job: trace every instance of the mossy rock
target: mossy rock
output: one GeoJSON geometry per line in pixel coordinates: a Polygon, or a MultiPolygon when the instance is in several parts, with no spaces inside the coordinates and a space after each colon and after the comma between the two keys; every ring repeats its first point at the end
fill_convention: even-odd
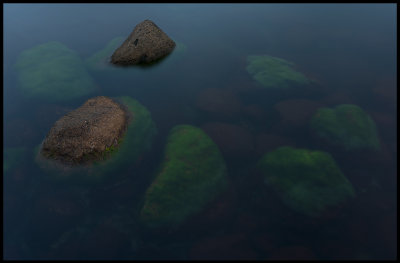
{"type": "Polygon", "coordinates": [[[40,145],[35,149],[35,158],[40,167],[47,173],[49,179],[56,181],[63,182],[67,181],[72,183],[83,184],[102,183],[119,176],[117,174],[129,165],[134,164],[140,159],[141,155],[150,149],[154,138],[157,132],[155,124],[152,119],[149,111],[141,104],[137,101],[129,97],[123,97],[113,98],[127,108],[128,112],[131,116],[127,129],[116,147],[112,146],[106,149],[101,160],[84,165],[66,165],[59,162],[44,157],[39,153],[40,145]]]}
{"type": "Polygon", "coordinates": [[[264,155],[259,162],[258,166],[263,174],[265,183],[274,189],[285,205],[298,212],[313,217],[318,216],[329,208],[339,205],[348,199],[355,196],[354,190],[351,184],[341,171],[329,153],[320,151],[313,151],[306,149],[298,149],[285,146],[277,149],[264,155]]]}
{"type": "Polygon", "coordinates": [[[22,52],[19,56],[15,65],[18,75],[18,84],[20,89],[24,96],[28,98],[40,99],[52,101],[68,101],[88,95],[95,91],[95,85],[92,79],[88,73],[83,62],[77,53],[64,45],[58,42],[53,41],[33,47],[22,52]]]}
{"type": "Polygon", "coordinates": [[[264,87],[270,89],[287,89],[296,86],[304,86],[309,84],[312,82],[305,76],[299,72],[294,69],[294,63],[287,61],[283,59],[266,55],[262,55],[260,56],[247,56],[247,62],[248,64],[246,68],[247,72],[259,83],[264,87]]]}
{"type": "Polygon", "coordinates": [[[21,164],[28,150],[24,147],[13,147],[11,148],[4,148],[3,151],[3,173],[5,174],[15,169],[16,167],[21,166],[21,164]]]}
{"type": "Polygon", "coordinates": [[[140,212],[140,219],[147,227],[176,227],[182,223],[186,218],[199,212],[220,193],[227,188],[227,181],[226,166],[223,158],[217,146],[201,129],[188,125],[178,125],[171,130],[168,137],[163,161],[155,179],[147,190],[144,197],[144,204],[140,212]]]}
{"type": "Polygon", "coordinates": [[[368,114],[364,112],[361,108],[356,105],[348,104],[341,104],[332,109],[330,108],[319,108],[311,120],[311,127],[316,133],[320,137],[335,145],[338,145],[342,147],[346,150],[366,149],[379,150],[380,146],[377,130],[375,123],[368,114]]]}

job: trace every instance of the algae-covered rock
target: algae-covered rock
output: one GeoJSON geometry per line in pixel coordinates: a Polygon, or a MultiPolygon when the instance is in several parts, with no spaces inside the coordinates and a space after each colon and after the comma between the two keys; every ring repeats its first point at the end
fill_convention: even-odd
{"type": "Polygon", "coordinates": [[[270,89],[285,89],[290,88],[293,86],[300,86],[309,84],[311,81],[305,76],[299,72],[294,69],[294,63],[287,61],[283,59],[266,55],[259,56],[248,56],[247,59],[248,64],[246,68],[247,72],[259,83],[264,87],[270,89]]]}
{"type": "Polygon", "coordinates": [[[285,204],[293,210],[309,216],[317,216],[330,207],[338,205],[342,203],[347,199],[354,196],[354,190],[351,184],[341,171],[329,153],[304,149],[299,149],[286,146],[277,149],[264,155],[259,162],[258,166],[264,175],[265,183],[274,189],[285,204]]]}
{"type": "MultiPolygon", "coordinates": [[[[149,111],[137,101],[129,97],[121,97],[112,99],[119,103],[124,109],[128,117],[127,123],[127,127],[122,135],[112,142],[101,149],[101,152],[97,151],[92,157],[90,152],[81,158],[84,162],[67,163],[61,160],[58,155],[63,154],[61,150],[51,155],[48,150],[43,156],[43,144],[37,148],[36,155],[36,160],[40,167],[47,172],[50,178],[57,180],[66,181],[64,180],[80,183],[103,182],[104,180],[118,175],[115,173],[122,169],[125,165],[134,164],[140,157],[144,153],[150,148],[156,132],[156,128],[149,111]]],[[[100,129],[100,123],[93,122],[92,129],[100,129]]],[[[80,135],[84,131],[74,133],[73,136],[83,139],[80,135]]],[[[90,129],[88,122],[82,129],[90,129]]],[[[95,116],[101,113],[94,112],[95,116]]],[[[63,148],[63,143],[58,146],[63,148]]],[[[70,128],[66,133],[71,132],[70,128]]]]}
{"type": "Polygon", "coordinates": [[[13,147],[11,148],[4,148],[3,151],[3,173],[5,174],[10,171],[19,166],[21,166],[24,157],[27,151],[25,147],[13,147]]]}
{"type": "Polygon", "coordinates": [[[320,137],[336,145],[339,145],[347,150],[364,149],[372,149],[377,150],[380,148],[380,144],[375,123],[369,115],[364,112],[361,108],[356,105],[350,104],[341,104],[332,109],[330,108],[319,108],[311,120],[311,127],[316,133],[320,137]]]}
{"type": "Polygon", "coordinates": [[[145,194],[144,204],[140,212],[140,218],[144,224],[151,227],[162,226],[176,226],[183,222],[187,217],[199,212],[222,191],[226,188],[227,182],[226,167],[222,156],[217,146],[201,129],[188,125],[178,125],[171,130],[168,137],[163,162],[157,175],[145,194]]]}
{"type": "Polygon", "coordinates": [[[87,72],[83,62],[76,52],[70,49],[61,43],[53,41],[44,44],[38,45],[22,52],[18,58],[15,67],[18,72],[18,84],[23,95],[29,98],[41,99],[55,101],[66,101],[88,95],[94,91],[95,85],[92,79],[87,72]]]}

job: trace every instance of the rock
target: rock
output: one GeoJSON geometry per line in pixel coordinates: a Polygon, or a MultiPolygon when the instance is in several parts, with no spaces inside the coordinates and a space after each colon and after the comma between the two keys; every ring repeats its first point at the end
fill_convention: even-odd
{"type": "Polygon", "coordinates": [[[144,199],[144,203],[140,212],[140,219],[143,224],[149,227],[156,227],[160,226],[171,227],[175,227],[182,223],[188,217],[198,213],[218,195],[226,189],[227,183],[226,165],[218,148],[215,144],[201,129],[188,125],[178,125],[171,130],[168,137],[165,151],[164,160],[161,165],[158,173],[153,181],[146,191],[144,199]]]}
{"type": "Polygon", "coordinates": [[[79,108],[67,114],[56,122],[46,137],[38,152],[36,160],[40,167],[51,175],[51,178],[64,181],[71,179],[81,182],[101,182],[105,177],[120,169],[125,165],[137,162],[143,153],[149,149],[156,133],[156,128],[147,109],[137,101],[127,97],[121,97],[113,99],[101,96],[90,99],[79,108]]]}
{"type": "Polygon", "coordinates": [[[57,121],[50,130],[43,142],[41,153],[46,157],[61,161],[70,164],[81,164],[100,159],[105,151],[118,145],[118,141],[122,136],[125,131],[127,125],[128,117],[121,105],[109,98],[101,96],[89,99],[79,108],[70,112],[57,121]]]}
{"type": "Polygon", "coordinates": [[[92,79],[86,69],[83,62],[76,52],[70,49],[61,43],[55,41],[43,44],[31,48],[22,52],[18,58],[15,67],[18,72],[18,85],[23,95],[29,98],[52,101],[67,101],[89,95],[95,90],[95,85],[92,79]]]}
{"type": "Polygon", "coordinates": [[[294,86],[301,86],[310,84],[311,80],[307,79],[307,77],[302,74],[294,69],[294,63],[287,61],[283,59],[266,55],[261,56],[248,56],[247,58],[248,64],[246,68],[247,71],[253,78],[255,80],[264,87],[268,89],[286,89],[290,88],[294,86]]]}
{"type": "Polygon", "coordinates": [[[215,88],[208,88],[201,91],[198,96],[196,102],[196,107],[214,117],[218,119],[225,118],[230,118],[237,117],[241,110],[242,106],[241,102],[235,95],[235,94],[229,91],[215,88]]]}
{"type": "Polygon", "coordinates": [[[281,147],[264,155],[259,162],[258,166],[263,175],[266,184],[272,188],[286,205],[292,209],[292,210],[311,217],[317,217],[323,214],[328,208],[337,206],[351,197],[355,196],[354,190],[351,184],[341,171],[329,153],[320,151],[312,151],[305,149],[298,149],[290,147],[281,147]]]}
{"type": "Polygon", "coordinates": [[[131,65],[141,63],[149,63],[158,60],[172,52],[175,46],[175,42],[171,39],[153,22],[149,20],[144,20],[135,27],[133,31],[120,47],[111,55],[111,63],[121,65],[131,65]]]}
{"type": "Polygon", "coordinates": [[[226,123],[218,122],[210,122],[200,127],[213,139],[213,140],[218,146],[222,153],[224,157],[229,158],[250,158],[254,153],[254,140],[252,134],[247,130],[239,126],[226,123]]]}
{"type": "Polygon", "coordinates": [[[311,128],[317,135],[319,137],[334,145],[338,145],[347,150],[366,149],[378,150],[380,148],[380,144],[375,123],[368,114],[365,113],[361,108],[356,105],[350,104],[341,104],[332,109],[330,108],[319,108],[310,121],[311,128]]]}

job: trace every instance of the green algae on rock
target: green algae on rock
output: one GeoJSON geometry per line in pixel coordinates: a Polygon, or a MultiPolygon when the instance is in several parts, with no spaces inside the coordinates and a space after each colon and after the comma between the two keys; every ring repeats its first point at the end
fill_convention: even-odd
{"type": "Polygon", "coordinates": [[[140,218],[143,223],[150,227],[166,226],[167,227],[175,227],[182,223],[188,217],[199,212],[220,193],[227,187],[227,181],[226,166],[223,158],[216,144],[200,129],[196,127],[188,125],[178,125],[171,130],[168,137],[164,156],[164,160],[156,177],[145,193],[144,200],[144,204],[140,212],[140,218]]]}
{"type": "MultiPolygon", "coordinates": [[[[156,133],[156,127],[152,119],[149,111],[137,101],[129,97],[119,97],[112,100],[119,103],[125,111],[128,117],[126,128],[122,135],[117,141],[113,141],[112,144],[105,147],[101,154],[88,152],[81,157],[82,162],[74,163],[69,162],[67,163],[60,161],[59,154],[46,150],[46,153],[43,152],[43,143],[36,149],[36,160],[39,166],[48,173],[48,178],[58,181],[69,181],[75,183],[100,183],[112,178],[117,177],[117,173],[127,165],[136,163],[144,153],[150,149],[153,140],[156,133]]],[[[99,127],[99,122],[94,124],[99,127]]]]}
{"type": "Polygon", "coordinates": [[[38,45],[22,52],[18,58],[15,67],[18,72],[18,84],[23,95],[29,98],[41,99],[55,101],[66,101],[85,96],[91,94],[95,89],[95,85],[92,79],[86,69],[83,62],[76,52],[70,49],[64,45],[58,42],[53,41],[47,43],[38,45]]]}
{"type": "Polygon", "coordinates": [[[311,120],[311,127],[316,133],[320,137],[327,140],[333,144],[341,146],[347,150],[364,149],[368,149],[379,150],[380,146],[377,130],[375,123],[366,112],[356,105],[350,104],[341,104],[332,109],[330,108],[319,108],[311,120]]]}
{"type": "Polygon", "coordinates": [[[273,89],[286,89],[295,86],[306,85],[311,82],[308,78],[301,73],[297,71],[293,68],[294,63],[287,61],[283,59],[266,55],[262,55],[260,56],[247,56],[247,62],[248,64],[246,68],[247,72],[259,83],[266,88],[273,89]]]}
{"type": "Polygon", "coordinates": [[[341,204],[347,199],[355,196],[354,190],[351,184],[341,171],[329,153],[320,151],[313,151],[306,149],[299,149],[286,146],[277,149],[264,155],[259,162],[258,166],[263,174],[266,184],[272,187],[285,204],[293,210],[311,217],[318,216],[331,206],[335,206],[341,204]]]}

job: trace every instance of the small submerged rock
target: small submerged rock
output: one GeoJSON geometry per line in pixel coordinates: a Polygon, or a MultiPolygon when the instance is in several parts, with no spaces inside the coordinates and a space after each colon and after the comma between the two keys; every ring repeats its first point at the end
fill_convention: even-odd
{"type": "Polygon", "coordinates": [[[22,52],[18,57],[15,67],[18,73],[18,84],[19,88],[25,97],[34,99],[54,101],[66,101],[71,100],[88,95],[96,89],[96,85],[86,69],[84,63],[77,53],[61,43],[53,41],[35,46],[22,52]]]}
{"type": "Polygon", "coordinates": [[[111,58],[111,63],[121,65],[132,65],[142,63],[149,63],[160,59],[171,53],[175,46],[175,42],[164,33],[155,23],[150,20],[145,20],[134,27],[133,31],[120,47],[114,52],[111,58]]]}
{"type": "Polygon", "coordinates": [[[353,187],[349,180],[346,178],[329,153],[320,151],[311,151],[307,149],[298,149],[285,146],[277,149],[264,155],[259,162],[258,166],[264,177],[265,183],[273,189],[285,204],[293,210],[305,215],[312,217],[317,217],[330,208],[337,206],[355,195],[353,187]]]}
{"type": "Polygon", "coordinates": [[[246,68],[247,71],[253,78],[255,80],[265,88],[272,89],[287,89],[293,86],[301,86],[310,84],[312,81],[307,78],[306,76],[299,72],[294,69],[294,63],[287,61],[283,59],[266,55],[260,56],[248,56],[247,59],[248,64],[246,68]]]}
{"type": "Polygon", "coordinates": [[[200,129],[196,127],[188,125],[178,125],[171,130],[168,137],[164,156],[164,160],[155,179],[146,191],[144,198],[144,203],[140,212],[140,219],[147,227],[163,227],[172,228],[176,227],[185,221],[188,217],[200,212],[219,194],[227,188],[227,181],[226,166],[223,158],[216,144],[200,129]]]}
{"type": "Polygon", "coordinates": [[[358,106],[353,104],[342,104],[332,108],[321,108],[316,111],[312,118],[310,123],[311,129],[315,132],[317,136],[325,140],[334,145],[338,145],[347,150],[367,149],[378,150],[380,149],[380,142],[377,131],[376,125],[372,118],[362,109],[358,106]]]}
{"type": "Polygon", "coordinates": [[[45,170],[53,174],[55,178],[62,178],[77,177],[71,175],[80,174],[79,180],[84,179],[98,180],[105,174],[126,163],[135,163],[142,153],[149,148],[156,132],[155,126],[148,111],[138,102],[128,97],[124,97],[113,99],[103,96],[99,96],[88,100],[79,108],[70,112],[57,121],[51,129],[42,144],[36,159],[39,165],[45,170]]]}

